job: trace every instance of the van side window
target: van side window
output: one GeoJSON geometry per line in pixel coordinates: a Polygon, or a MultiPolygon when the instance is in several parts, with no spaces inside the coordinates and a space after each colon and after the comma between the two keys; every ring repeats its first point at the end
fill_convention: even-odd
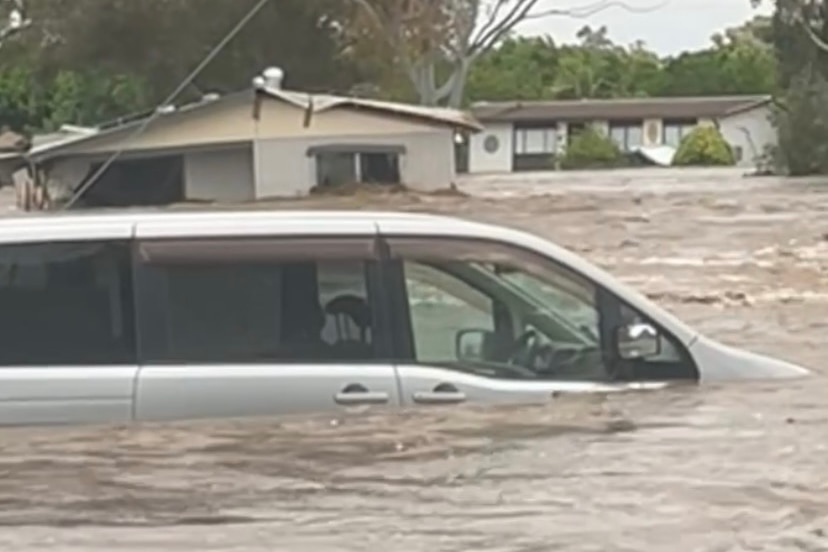
{"type": "Polygon", "coordinates": [[[47,366],[136,364],[131,258],[129,242],[107,242],[60,242],[6,245],[0,246],[0,366],[47,366]]]}
{"type": "Polygon", "coordinates": [[[188,252],[186,262],[176,262],[175,258],[144,264],[140,269],[142,352],[147,362],[232,363],[270,363],[368,361],[376,358],[371,287],[367,278],[375,263],[366,255],[327,257],[324,252],[308,246],[305,251],[284,250],[275,239],[271,250],[265,248],[243,255],[229,245],[225,252],[219,247],[196,259],[188,252]]]}
{"type": "Polygon", "coordinates": [[[610,379],[600,335],[600,313],[594,284],[560,265],[531,252],[503,243],[473,239],[443,239],[408,237],[388,237],[391,255],[403,272],[406,318],[410,327],[413,360],[486,377],[515,380],[564,380],[601,381],[610,379]]]}

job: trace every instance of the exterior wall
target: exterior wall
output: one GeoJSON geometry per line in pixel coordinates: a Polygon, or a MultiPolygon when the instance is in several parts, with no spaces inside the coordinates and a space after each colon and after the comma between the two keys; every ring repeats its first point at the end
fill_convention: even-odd
{"type": "Polygon", "coordinates": [[[485,127],[482,132],[472,135],[470,139],[469,160],[469,173],[501,173],[513,171],[514,135],[514,125],[510,123],[494,123],[485,127]],[[498,149],[492,153],[485,150],[485,143],[491,136],[498,140],[498,149]]]}
{"type": "Polygon", "coordinates": [[[255,190],[253,166],[253,146],[249,146],[237,147],[212,151],[203,151],[191,152],[184,155],[185,197],[189,200],[209,200],[235,202],[255,199],[255,190]]]}
{"type": "Polygon", "coordinates": [[[406,147],[406,152],[400,158],[400,170],[402,183],[415,189],[428,190],[449,188],[455,177],[454,142],[453,131],[447,128],[428,132],[364,136],[357,134],[335,137],[302,137],[261,139],[254,144],[254,163],[256,179],[256,198],[305,196],[316,183],[316,168],[315,159],[307,155],[308,148],[333,144],[376,145],[398,145],[406,147]]]}
{"type": "Polygon", "coordinates": [[[566,147],[568,143],[569,127],[568,123],[564,121],[558,123],[557,130],[558,134],[557,147],[558,151],[557,152],[558,155],[562,155],[565,153],[566,147]]]}
{"type": "Polygon", "coordinates": [[[756,167],[766,148],[777,144],[777,134],[771,120],[771,110],[770,106],[765,105],[724,118],[719,121],[720,131],[726,140],[735,148],[740,148],[742,152],[742,159],[737,162],[737,166],[748,167],[756,167]]]}

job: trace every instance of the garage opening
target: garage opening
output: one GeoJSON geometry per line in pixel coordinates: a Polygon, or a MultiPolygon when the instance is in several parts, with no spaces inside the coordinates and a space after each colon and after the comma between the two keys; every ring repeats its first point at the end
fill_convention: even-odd
{"type": "MultiPolygon", "coordinates": [[[[185,197],[184,188],[184,164],[182,155],[171,155],[139,159],[118,161],[114,163],[84,192],[77,205],[87,207],[118,207],[167,205],[183,201],[185,197]]],[[[104,164],[95,162],[91,167],[79,189],[86,185],[87,181],[95,176],[104,164]]]]}

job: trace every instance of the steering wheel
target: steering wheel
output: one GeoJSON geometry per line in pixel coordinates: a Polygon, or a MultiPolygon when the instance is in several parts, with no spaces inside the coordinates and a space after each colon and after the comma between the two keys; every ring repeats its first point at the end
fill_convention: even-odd
{"type": "Polygon", "coordinates": [[[511,352],[508,357],[507,364],[511,367],[521,367],[535,374],[531,369],[539,352],[540,340],[536,330],[530,329],[523,332],[513,343],[511,352]]]}

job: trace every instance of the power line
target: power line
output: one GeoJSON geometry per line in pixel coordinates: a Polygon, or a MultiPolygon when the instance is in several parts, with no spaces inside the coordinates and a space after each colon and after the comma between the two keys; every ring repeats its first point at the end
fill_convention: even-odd
{"type": "Polygon", "coordinates": [[[143,133],[156,119],[162,115],[162,108],[172,103],[245,27],[262,9],[271,0],[259,0],[250,10],[208,54],[198,65],[154,111],[137,129],[123,140],[120,146],[101,166],[92,176],[77,189],[63,208],[69,210],[80,198],[112,165],[125,151],[128,143],[143,133]]]}

